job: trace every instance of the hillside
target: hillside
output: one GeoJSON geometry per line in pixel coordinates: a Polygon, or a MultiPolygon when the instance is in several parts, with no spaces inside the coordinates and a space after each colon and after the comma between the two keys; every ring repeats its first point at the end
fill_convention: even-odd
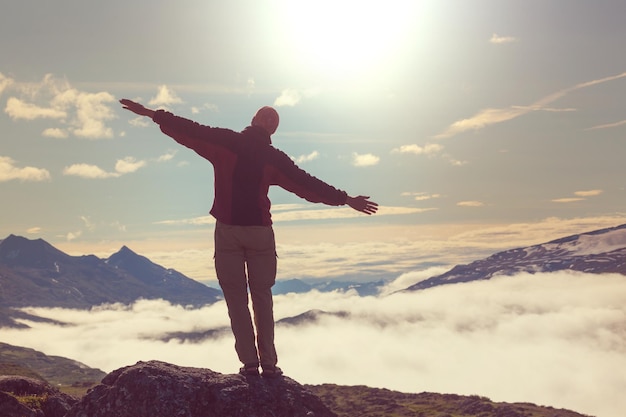
{"type": "Polygon", "coordinates": [[[129,304],[139,299],[163,299],[175,304],[198,306],[214,303],[221,298],[221,292],[193,280],[174,270],[164,268],[137,254],[125,246],[107,259],[101,259],[93,255],[81,256],[69,256],[41,239],[32,240],[12,235],[0,242],[0,308],[17,308],[34,306],[45,307],[59,307],[85,309],[105,303],[118,303],[129,304]]]}
{"type": "Polygon", "coordinates": [[[54,386],[62,388],[75,387],[88,387],[96,384],[106,375],[102,370],[91,368],[86,365],[71,359],[58,356],[50,356],[36,350],[12,345],[0,342],[0,374],[5,375],[13,375],[17,374],[30,377],[40,377],[54,386]],[[20,369],[27,369],[31,374],[24,373],[20,369]]]}
{"type": "MultiPolygon", "coordinates": [[[[570,410],[562,410],[525,403],[497,403],[478,395],[464,396],[451,394],[421,393],[412,394],[363,386],[343,386],[331,384],[302,386],[322,400],[322,403],[340,417],[377,417],[381,416],[390,417],[429,416],[482,417],[586,417],[570,410]]],[[[32,378],[40,375],[53,385],[68,389],[68,381],[74,380],[73,386],[83,386],[79,394],[76,390],[70,392],[79,397],[83,396],[88,387],[94,386],[106,375],[102,372],[88,367],[70,359],[47,355],[33,350],[0,343],[0,371],[0,375],[22,375],[32,378]]],[[[264,383],[260,377],[254,384],[264,383]]],[[[294,380],[291,385],[298,385],[294,380]]]]}
{"type": "Polygon", "coordinates": [[[424,392],[415,394],[405,393],[383,389],[372,388],[365,386],[341,386],[333,384],[324,384],[306,386],[340,417],[352,417],[356,416],[371,417],[428,417],[432,416],[461,417],[585,417],[585,415],[568,410],[540,406],[528,403],[510,403],[494,402],[487,398],[475,395],[467,396],[424,392]]]}
{"type": "Polygon", "coordinates": [[[615,273],[626,275],[626,224],[620,226],[578,234],[536,245],[503,251],[466,265],[458,265],[445,273],[422,281],[410,286],[407,290],[411,291],[420,290],[442,285],[480,280],[486,280],[498,275],[512,275],[523,272],[529,273],[552,272],[563,270],[577,271],[594,274],[615,273]]]}

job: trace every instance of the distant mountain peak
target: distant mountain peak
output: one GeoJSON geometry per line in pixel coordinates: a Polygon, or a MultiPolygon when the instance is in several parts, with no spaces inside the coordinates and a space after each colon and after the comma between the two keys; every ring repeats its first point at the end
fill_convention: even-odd
{"type": "Polygon", "coordinates": [[[465,265],[457,265],[446,273],[426,279],[411,286],[406,290],[420,290],[440,285],[490,279],[498,275],[512,275],[524,272],[528,273],[551,272],[568,270],[599,274],[604,273],[618,273],[626,275],[626,224],[619,226],[573,235],[536,245],[503,251],[465,265]]]}
{"type": "Polygon", "coordinates": [[[40,238],[32,240],[11,234],[0,242],[0,264],[12,266],[41,267],[52,267],[58,262],[66,262],[69,256],[55,248],[44,240],[40,238]]]}
{"type": "Polygon", "coordinates": [[[203,305],[210,304],[221,298],[221,292],[195,281],[176,271],[164,268],[124,246],[108,259],[104,260],[92,255],[74,257],[66,254],[41,239],[31,240],[13,234],[0,242],[0,297],[0,307],[55,306],[78,308],[86,308],[104,303],[131,303],[138,299],[161,299],[184,305],[203,305]]]}
{"type": "Polygon", "coordinates": [[[123,245],[118,252],[124,253],[127,252],[135,254],[135,252],[131,250],[128,246],[124,245],[123,245]]]}
{"type": "Polygon", "coordinates": [[[140,255],[133,251],[125,245],[120,248],[120,250],[113,254],[107,259],[107,263],[111,265],[125,268],[129,267],[138,268],[136,267],[145,268],[151,268],[157,266],[151,261],[145,257],[140,255]]]}

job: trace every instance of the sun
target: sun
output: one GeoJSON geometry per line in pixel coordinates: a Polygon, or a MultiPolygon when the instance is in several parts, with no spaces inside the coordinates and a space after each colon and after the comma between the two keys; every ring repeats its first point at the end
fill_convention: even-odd
{"type": "Polygon", "coordinates": [[[283,13],[291,44],[310,66],[314,69],[339,73],[350,73],[367,69],[380,64],[404,42],[412,22],[415,23],[415,0],[394,0],[382,1],[360,0],[317,0],[315,1],[285,1],[283,13]]]}

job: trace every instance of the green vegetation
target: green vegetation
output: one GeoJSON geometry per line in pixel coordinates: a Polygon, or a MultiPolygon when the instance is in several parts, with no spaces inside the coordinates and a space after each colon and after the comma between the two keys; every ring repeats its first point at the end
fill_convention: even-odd
{"type": "Polygon", "coordinates": [[[43,405],[46,401],[48,399],[48,395],[46,394],[40,396],[38,395],[28,395],[20,396],[12,394],[14,396],[15,396],[20,403],[33,410],[41,410],[43,405]]]}

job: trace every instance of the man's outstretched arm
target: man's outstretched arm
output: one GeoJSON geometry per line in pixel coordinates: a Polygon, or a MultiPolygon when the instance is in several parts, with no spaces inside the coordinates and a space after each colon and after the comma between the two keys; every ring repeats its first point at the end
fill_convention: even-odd
{"type": "Polygon", "coordinates": [[[155,111],[147,108],[140,104],[127,99],[121,99],[120,102],[123,106],[123,108],[131,111],[132,112],[141,116],[146,116],[152,118],[154,115],[155,111]]]}
{"type": "Polygon", "coordinates": [[[378,209],[378,204],[374,202],[367,200],[371,197],[367,196],[359,196],[355,197],[347,196],[346,204],[355,210],[362,212],[369,215],[376,213],[378,209]]]}

